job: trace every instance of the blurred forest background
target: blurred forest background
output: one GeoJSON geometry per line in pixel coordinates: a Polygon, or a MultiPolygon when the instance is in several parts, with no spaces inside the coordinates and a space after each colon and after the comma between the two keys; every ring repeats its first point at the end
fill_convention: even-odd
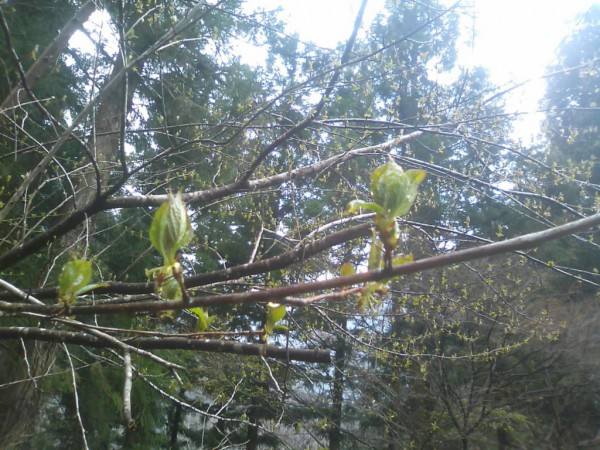
{"type": "Polygon", "coordinates": [[[369,198],[370,173],[390,157],[404,168],[428,172],[410,214],[400,219],[400,252],[420,261],[555,227],[597,213],[600,197],[600,4],[583,14],[548,68],[542,136],[527,147],[511,138],[514,116],[505,112],[506,89],[492,85],[484,69],[463,69],[455,62],[460,19],[471,14],[468,3],[445,7],[433,0],[389,1],[366,29],[359,10],[354,31],[338,49],[324,49],[286,33],[275,12],[244,8],[242,0],[119,0],[111,2],[68,0],[5,0],[0,5],[0,430],[2,448],[29,449],[269,448],[312,449],[555,449],[600,448],[599,235],[594,228],[537,247],[414,272],[383,283],[358,285],[363,290],[321,288],[323,280],[336,279],[344,262],[365,273],[371,240],[371,215],[344,213],[348,201],[369,198]],[[195,237],[179,254],[189,298],[170,302],[159,297],[145,271],[162,264],[147,235],[153,215],[169,191],[183,191],[195,237]],[[72,258],[91,260],[98,288],[68,305],[58,303],[57,285],[61,268],[72,258]],[[269,300],[286,305],[286,316],[273,331],[268,320],[269,300]],[[265,64],[247,64],[247,52],[255,46],[265,64]],[[199,319],[190,305],[203,308],[199,319]]]}

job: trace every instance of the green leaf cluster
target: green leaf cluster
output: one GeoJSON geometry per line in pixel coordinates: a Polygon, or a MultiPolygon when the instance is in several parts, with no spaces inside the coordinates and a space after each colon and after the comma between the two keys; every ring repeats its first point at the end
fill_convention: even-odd
{"type": "Polygon", "coordinates": [[[153,279],[155,283],[155,290],[157,294],[169,300],[181,300],[183,287],[182,276],[182,268],[177,259],[177,251],[190,243],[194,237],[186,206],[183,201],[181,191],[174,195],[168,192],[168,201],[160,206],[156,212],[149,230],[149,235],[152,246],[163,256],[164,265],[160,267],[146,270],[146,276],[153,279]]]}
{"type": "MultiPolygon", "coordinates": [[[[386,265],[391,267],[392,261],[391,252],[397,247],[399,236],[399,231],[396,218],[407,213],[414,202],[418,192],[418,187],[425,177],[425,172],[421,170],[411,170],[405,171],[390,158],[387,163],[375,169],[371,176],[371,192],[374,202],[367,202],[360,200],[351,201],[346,208],[349,213],[353,213],[360,208],[372,211],[376,213],[374,224],[385,252],[386,265]]],[[[372,251],[369,262],[369,266],[377,266],[379,243],[374,240],[372,247],[372,251]]]]}
{"type": "Polygon", "coordinates": [[[149,232],[150,239],[152,246],[160,252],[164,259],[164,266],[175,264],[177,251],[191,242],[193,237],[193,231],[189,219],[186,206],[183,201],[181,191],[178,191],[176,195],[168,194],[168,201],[160,206],[156,212],[151,225],[149,232]]]}
{"type": "Polygon", "coordinates": [[[213,319],[213,317],[209,316],[207,312],[201,307],[195,307],[189,309],[192,314],[194,314],[197,318],[196,328],[198,332],[204,332],[208,330],[209,326],[213,319]]]}

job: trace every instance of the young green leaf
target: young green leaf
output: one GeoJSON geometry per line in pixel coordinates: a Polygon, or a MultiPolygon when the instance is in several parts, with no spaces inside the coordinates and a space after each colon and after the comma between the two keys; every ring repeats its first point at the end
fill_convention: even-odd
{"type": "Polygon", "coordinates": [[[344,263],[340,268],[340,275],[343,276],[355,275],[355,270],[354,266],[350,263],[344,263]]]}
{"type": "Polygon", "coordinates": [[[182,300],[182,295],[181,288],[177,280],[170,274],[160,286],[160,295],[164,298],[168,300],[182,300]]]}
{"type": "Polygon", "coordinates": [[[383,210],[380,205],[370,202],[365,202],[361,200],[354,200],[349,202],[346,208],[346,213],[350,214],[355,212],[359,209],[363,209],[375,212],[375,213],[382,214],[383,210]]]}
{"type": "Polygon", "coordinates": [[[400,166],[391,159],[388,163],[381,166],[374,171],[372,175],[371,188],[373,197],[375,201],[383,210],[382,214],[388,217],[397,217],[406,214],[416,199],[419,185],[425,177],[425,172],[420,170],[411,170],[404,172],[400,166]]]}
{"type": "Polygon", "coordinates": [[[284,318],[286,314],[286,310],[285,306],[275,303],[269,302],[267,305],[267,322],[273,325],[278,322],[284,318]]]}
{"type": "Polygon", "coordinates": [[[192,312],[198,319],[197,323],[196,328],[198,332],[206,332],[209,328],[210,322],[212,321],[212,317],[211,317],[205,312],[203,308],[199,307],[190,308],[190,312],[192,312]]]}
{"type": "Polygon", "coordinates": [[[181,191],[174,196],[169,192],[168,197],[168,201],[159,207],[154,216],[149,232],[150,240],[153,246],[160,252],[164,259],[166,265],[175,264],[177,250],[189,244],[193,237],[193,230],[190,223],[186,207],[183,201],[181,191]]]}
{"type": "Polygon", "coordinates": [[[272,334],[276,324],[278,322],[284,318],[286,314],[285,306],[275,303],[269,302],[267,305],[267,315],[264,327],[265,334],[268,335],[272,334]]]}
{"type": "Polygon", "coordinates": [[[93,284],[88,284],[92,276],[92,262],[78,259],[70,261],[64,265],[59,276],[58,298],[60,303],[67,305],[75,302],[78,295],[88,292],[98,287],[105,286],[103,283],[93,284]]]}
{"type": "Polygon", "coordinates": [[[182,298],[181,286],[173,274],[173,271],[178,267],[174,266],[180,264],[176,262],[176,263],[146,270],[146,277],[153,280],[155,285],[155,293],[168,300],[181,300],[182,298]]]}
{"type": "Polygon", "coordinates": [[[286,325],[282,325],[278,324],[273,326],[273,330],[271,331],[275,332],[284,333],[288,331],[288,327],[286,325]]]}
{"type": "Polygon", "coordinates": [[[397,217],[406,214],[414,202],[418,192],[418,187],[425,177],[425,172],[420,170],[409,170],[405,172],[391,157],[388,162],[375,169],[371,176],[371,192],[375,202],[371,203],[358,200],[351,201],[347,207],[347,212],[353,212],[360,208],[370,210],[375,212],[374,226],[378,233],[378,240],[374,234],[369,259],[369,269],[381,268],[382,252],[385,267],[389,269],[392,265],[392,255],[398,244],[400,233],[397,222],[397,217]]]}

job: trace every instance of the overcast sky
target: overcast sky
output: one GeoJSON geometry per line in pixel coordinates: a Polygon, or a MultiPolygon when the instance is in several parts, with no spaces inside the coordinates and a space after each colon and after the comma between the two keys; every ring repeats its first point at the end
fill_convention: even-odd
{"type": "MultiPolygon", "coordinates": [[[[533,80],[506,96],[508,112],[535,112],[545,90],[545,82],[541,79],[561,42],[573,27],[578,15],[600,0],[461,0],[462,34],[460,41],[458,64],[463,67],[480,66],[487,68],[492,82],[505,88],[529,80],[533,80]]],[[[311,41],[320,46],[332,48],[350,35],[361,0],[247,0],[246,7],[250,11],[259,7],[268,10],[281,8],[280,18],[287,23],[287,31],[291,33],[297,32],[302,40],[311,41]]],[[[527,143],[538,133],[541,115],[529,114],[522,116],[516,127],[516,135],[527,143]]],[[[385,0],[369,0],[362,29],[366,30],[376,14],[384,8],[385,0]]],[[[249,48],[243,54],[252,59],[260,58],[260,53],[249,48]]],[[[442,4],[449,7],[457,0],[440,0],[442,4]]],[[[77,38],[72,40],[72,46],[88,41],[77,38]]]]}
{"type": "MultiPolygon", "coordinates": [[[[473,6],[463,16],[462,26],[463,32],[459,54],[459,64],[463,66],[481,65],[487,68],[492,82],[499,85],[509,85],[531,79],[539,79],[544,73],[561,41],[573,27],[577,15],[600,1],[586,0],[465,0],[461,4],[473,6]]],[[[258,4],[266,9],[282,7],[281,18],[287,21],[289,32],[298,32],[301,38],[325,47],[332,47],[349,36],[361,0],[249,0],[254,4],[258,4]]],[[[534,111],[545,90],[544,81],[533,81],[507,98],[507,106],[510,111],[534,111]]],[[[525,141],[537,132],[537,119],[533,116],[517,125],[517,132],[525,141]]],[[[384,0],[369,0],[364,24],[365,28],[379,10],[383,8],[384,0]]],[[[440,0],[447,6],[454,4],[454,0],[440,0]]]]}

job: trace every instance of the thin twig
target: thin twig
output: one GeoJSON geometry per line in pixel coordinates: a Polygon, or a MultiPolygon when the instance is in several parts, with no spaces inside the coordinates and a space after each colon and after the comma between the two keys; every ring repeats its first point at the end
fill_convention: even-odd
{"type": "Polygon", "coordinates": [[[93,335],[101,339],[113,344],[124,351],[130,351],[139,354],[164,366],[171,370],[176,369],[187,370],[183,366],[170,362],[149,352],[132,346],[108,334],[93,328],[88,327],[87,324],[71,319],[63,319],[55,318],[54,320],[76,328],[82,330],[86,333],[93,335]]]}
{"type": "Polygon", "coordinates": [[[269,364],[266,359],[262,356],[260,358],[263,363],[266,367],[270,378],[275,388],[278,393],[283,395],[284,393],[280,387],[277,381],[274,376],[269,364]]]}
{"type": "Polygon", "coordinates": [[[23,291],[10,283],[0,278],[0,287],[22,299],[29,302],[40,305],[44,305],[44,303],[39,300],[31,295],[28,294],[23,291]]]}
{"type": "Polygon", "coordinates": [[[86,430],[85,430],[80,412],[77,384],[75,371],[71,356],[66,344],[63,343],[63,347],[65,352],[68,359],[71,370],[72,379],[72,383],[74,391],[75,408],[77,417],[81,432],[84,446],[84,449],[89,450],[89,448],[86,437],[86,430]]]}

